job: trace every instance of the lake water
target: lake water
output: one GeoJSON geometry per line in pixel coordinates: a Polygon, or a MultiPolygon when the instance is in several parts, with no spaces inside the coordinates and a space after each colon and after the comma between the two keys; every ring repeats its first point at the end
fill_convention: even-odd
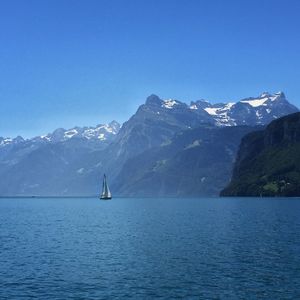
{"type": "Polygon", "coordinates": [[[22,198],[12,199],[0,199],[0,299],[158,299],[300,299],[300,199],[213,198],[185,199],[114,199],[109,202],[91,198],[22,198]]]}

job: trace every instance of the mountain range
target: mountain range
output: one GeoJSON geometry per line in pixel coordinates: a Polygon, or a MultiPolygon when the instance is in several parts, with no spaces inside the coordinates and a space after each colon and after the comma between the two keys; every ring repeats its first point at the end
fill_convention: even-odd
{"type": "Polygon", "coordinates": [[[243,99],[236,103],[225,103],[211,104],[203,99],[187,104],[175,99],[163,100],[152,94],[130,119],[121,126],[115,120],[109,124],[92,127],[77,127],[67,130],[58,128],[53,133],[25,140],[21,137],[13,138],[0,138],[0,174],[3,179],[0,183],[0,195],[52,195],[56,196],[73,195],[96,195],[99,191],[102,174],[107,173],[114,194],[125,196],[140,196],[217,195],[229,182],[234,162],[241,138],[248,133],[266,125],[273,120],[298,111],[296,107],[289,103],[283,92],[272,94],[264,93],[257,97],[243,99]]]}
{"type": "Polygon", "coordinates": [[[66,141],[72,138],[83,138],[87,140],[107,141],[111,140],[113,136],[117,134],[120,128],[120,123],[113,121],[108,124],[101,124],[94,127],[75,127],[67,130],[62,128],[59,128],[52,132],[45,135],[35,137],[31,139],[26,140],[19,136],[15,138],[6,138],[0,137],[0,147],[2,148],[6,146],[14,145],[26,142],[31,142],[35,143],[41,142],[50,143],[54,143],[66,141]]]}

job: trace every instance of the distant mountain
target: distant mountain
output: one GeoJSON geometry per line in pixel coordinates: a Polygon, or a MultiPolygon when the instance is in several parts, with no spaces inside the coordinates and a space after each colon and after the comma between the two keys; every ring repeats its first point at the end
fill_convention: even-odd
{"type": "Polygon", "coordinates": [[[116,136],[120,127],[119,123],[114,121],[108,124],[99,125],[95,127],[77,127],[68,130],[62,129],[57,129],[53,133],[24,140],[21,136],[13,139],[5,138],[0,138],[0,175],[2,179],[0,182],[0,195],[30,195],[34,194],[45,195],[62,195],[66,193],[70,190],[80,193],[80,188],[84,189],[83,185],[75,180],[81,172],[80,167],[76,168],[77,164],[82,165],[93,152],[105,149],[112,141],[116,136]],[[76,182],[77,187],[72,189],[72,182],[76,182]]]}
{"type": "Polygon", "coordinates": [[[26,140],[19,136],[15,138],[4,138],[0,137],[0,162],[4,161],[8,163],[15,163],[18,159],[31,152],[45,146],[46,145],[67,142],[72,140],[73,145],[76,140],[75,144],[79,146],[83,144],[92,148],[99,149],[104,149],[116,136],[120,128],[120,124],[115,121],[110,122],[112,123],[99,125],[95,127],[76,127],[68,130],[60,128],[49,134],[32,138],[26,140]]]}
{"type": "Polygon", "coordinates": [[[117,122],[93,127],[76,127],[68,130],[58,129],[50,134],[25,140],[21,136],[14,139],[0,138],[0,176],[5,179],[0,182],[0,195],[55,195],[59,196],[70,195],[91,195],[99,192],[99,182],[103,173],[108,174],[109,182],[120,195],[133,195],[135,189],[148,195],[150,190],[144,187],[144,181],[151,187],[152,180],[159,180],[164,186],[152,195],[178,195],[187,189],[179,188],[166,178],[176,169],[176,183],[183,182],[179,174],[185,170],[185,166],[195,162],[194,168],[186,169],[185,176],[190,179],[190,183],[185,182],[191,195],[214,195],[228,182],[232,160],[242,134],[251,131],[256,125],[264,125],[271,120],[298,110],[287,101],[283,93],[271,94],[265,93],[258,97],[244,99],[236,103],[218,104],[211,104],[203,100],[193,102],[189,105],[174,99],[163,100],[152,94],[132,117],[120,127],[117,122]],[[145,179],[149,174],[149,164],[167,160],[166,165],[156,168],[155,176],[145,179]],[[200,176],[206,178],[207,185],[197,186],[200,176]],[[228,141],[221,136],[224,129],[224,137],[230,131],[235,137],[228,136],[228,141]],[[126,176],[127,167],[134,177],[126,176]],[[239,125],[249,126],[240,130],[239,125]],[[193,176],[188,176],[189,170],[193,172],[193,176]],[[225,174],[221,180],[222,169],[225,174]],[[206,171],[207,177],[201,173],[206,171]],[[170,157],[164,157],[165,152],[170,157]],[[142,162],[139,166],[136,161],[142,162]]]}
{"type": "Polygon", "coordinates": [[[0,137],[0,148],[2,148],[10,145],[14,145],[26,142],[50,142],[54,143],[66,141],[72,138],[82,138],[88,140],[98,140],[102,141],[109,140],[119,132],[120,125],[117,121],[113,121],[108,124],[101,124],[94,127],[76,127],[67,130],[62,128],[57,129],[53,132],[46,135],[38,136],[31,139],[24,140],[23,138],[19,136],[15,138],[6,138],[0,137]]]}
{"type": "Polygon", "coordinates": [[[254,130],[254,128],[246,126],[222,127],[218,127],[211,125],[204,125],[197,128],[184,130],[176,134],[171,140],[169,144],[160,147],[152,148],[126,161],[121,171],[114,182],[112,187],[115,193],[126,196],[217,196],[229,181],[231,176],[232,168],[241,138],[246,134],[254,130]]]}
{"type": "Polygon", "coordinates": [[[251,133],[243,137],[235,165],[231,182],[222,192],[221,195],[226,196],[300,196],[300,113],[296,113],[284,117],[270,123],[265,130],[251,133]]]}
{"type": "Polygon", "coordinates": [[[250,126],[261,125],[265,125],[273,120],[292,113],[299,111],[296,107],[288,102],[283,92],[279,92],[274,94],[270,94],[265,92],[258,97],[252,97],[243,99],[236,103],[227,103],[211,104],[205,100],[201,100],[191,103],[190,108],[196,111],[200,110],[201,111],[205,110],[214,120],[217,126],[227,126],[246,125],[250,126]]]}
{"type": "Polygon", "coordinates": [[[110,140],[120,131],[120,125],[117,121],[113,121],[108,124],[101,124],[94,127],[75,127],[71,129],[67,130],[61,128],[56,130],[52,133],[45,136],[40,137],[41,139],[45,139],[52,142],[59,142],[68,140],[72,138],[82,138],[88,140],[99,140],[101,141],[110,140]]]}

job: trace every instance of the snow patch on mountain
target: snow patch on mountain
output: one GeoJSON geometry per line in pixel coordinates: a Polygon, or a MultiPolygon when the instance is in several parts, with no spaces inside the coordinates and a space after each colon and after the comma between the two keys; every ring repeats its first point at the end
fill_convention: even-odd
{"type": "Polygon", "coordinates": [[[263,92],[258,98],[250,98],[239,101],[242,103],[247,103],[253,107],[267,106],[268,105],[268,101],[272,102],[277,100],[281,98],[282,96],[284,99],[284,93],[282,92],[278,92],[272,95],[267,92],[263,92]]]}
{"type": "Polygon", "coordinates": [[[246,100],[239,101],[242,103],[246,103],[250,104],[253,107],[258,107],[263,105],[267,105],[264,103],[268,100],[269,100],[268,96],[267,98],[256,99],[246,100]]]}
{"type": "Polygon", "coordinates": [[[220,115],[227,116],[227,113],[231,108],[234,104],[235,103],[228,103],[226,104],[222,104],[219,106],[218,104],[210,107],[205,108],[203,109],[211,115],[220,115]]]}
{"type": "Polygon", "coordinates": [[[174,106],[179,104],[178,101],[171,99],[167,99],[169,100],[164,100],[162,106],[163,107],[169,109],[175,108],[174,107],[174,106]]]}
{"type": "Polygon", "coordinates": [[[208,107],[208,108],[203,109],[209,114],[214,116],[217,115],[217,111],[221,108],[208,107]]]}
{"type": "Polygon", "coordinates": [[[15,138],[8,138],[8,137],[6,138],[0,137],[0,147],[5,147],[7,146],[16,144],[24,141],[24,139],[20,136],[19,136],[15,138]]]}
{"type": "Polygon", "coordinates": [[[4,145],[11,144],[13,140],[10,138],[6,138],[1,141],[0,145],[4,145]]]}
{"type": "Polygon", "coordinates": [[[192,104],[191,106],[190,104],[190,109],[193,110],[197,110],[198,108],[196,104],[192,104]]]}
{"type": "Polygon", "coordinates": [[[79,133],[78,132],[76,129],[70,129],[72,130],[67,130],[64,134],[64,138],[66,139],[71,138],[79,133]]]}
{"type": "Polygon", "coordinates": [[[231,118],[228,113],[229,113],[231,109],[235,104],[230,102],[231,103],[223,104],[223,103],[212,105],[203,109],[216,120],[216,125],[221,126],[231,126],[236,125],[234,121],[235,120],[231,118]]]}

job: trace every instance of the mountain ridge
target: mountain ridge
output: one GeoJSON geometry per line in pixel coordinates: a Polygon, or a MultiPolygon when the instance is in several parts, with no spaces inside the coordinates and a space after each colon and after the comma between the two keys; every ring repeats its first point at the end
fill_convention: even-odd
{"type": "MultiPolygon", "coordinates": [[[[120,175],[127,163],[141,157],[146,159],[152,151],[158,155],[152,159],[154,164],[156,160],[161,161],[161,152],[168,148],[172,154],[176,150],[178,155],[172,155],[168,160],[167,168],[159,166],[155,168],[167,176],[173,170],[180,171],[189,160],[185,153],[193,153],[195,161],[198,161],[199,168],[212,174],[209,181],[213,183],[213,167],[204,167],[205,161],[197,159],[197,153],[205,156],[212,162],[211,153],[218,153],[213,150],[214,144],[218,144],[222,151],[215,155],[226,158],[226,164],[220,162],[226,171],[226,177],[229,181],[229,172],[233,167],[232,154],[225,153],[229,148],[224,146],[228,142],[216,134],[217,130],[226,127],[233,128],[232,133],[240,131],[239,136],[234,141],[234,145],[230,145],[230,153],[235,153],[244,129],[239,129],[240,126],[248,126],[247,131],[255,130],[256,126],[264,126],[271,119],[275,119],[298,109],[287,101],[283,93],[271,94],[264,93],[258,97],[246,98],[236,103],[224,104],[212,104],[204,100],[193,102],[189,105],[178,100],[170,99],[164,100],[152,94],[122,126],[115,124],[117,128],[107,130],[107,126],[103,125],[93,127],[73,128],[69,130],[57,129],[51,135],[39,137],[31,140],[25,140],[20,137],[13,143],[3,145],[0,149],[0,174],[4,179],[0,184],[0,195],[38,195],[53,195],[57,196],[74,195],[95,195],[99,190],[99,182],[103,173],[107,173],[111,186],[118,184],[123,187],[129,184],[130,178],[120,175]],[[176,136],[188,137],[190,129],[200,135],[187,144],[173,143],[176,136]],[[200,142],[201,136],[206,136],[204,142],[200,142]],[[87,138],[89,133],[93,133],[93,138],[87,138]],[[104,140],[101,134],[107,134],[104,140]],[[209,128],[215,128],[212,132],[209,128]],[[210,131],[212,136],[207,135],[210,131]]],[[[160,195],[171,193],[172,183],[166,181],[160,195]]],[[[147,174],[147,170],[143,169],[146,163],[140,166],[141,172],[140,183],[147,174]]],[[[216,189],[207,189],[208,195],[216,194],[216,189]]],[[[134,192],[134,185],[139,183],[131,181],[130,188],[134,192]]],[[[219,188],[223,188],[225,182],[220,180],[219,188]]],[[[196,187],[189,186],[192,190],[200,192],[196,187]]],[[[194,171],[195,176],[200,172],[194,171]]],[[[185,193],[182,189],[179,193],[185,193]]]]}
{"type": "Polygon", "coordinates": [[[25,139],[21,136],[17,136],[16,138],[8,138],[0,137],[0,147],[15,144],[22,142],[34,141],[55,142],[62,142],[67,140],[71,138],[85,138],[89,140],[93,139],[104,140],[110,139],[112,135],[116,135],[119,131],[121,126],[117,121],[114,120],[107,124],[101,124],[94,126],[86,126],[82,127],[76,126],[72,128],[68,129],[60,128],[55,129],[52,133],[49,133],[45,135],[37,136],[31,138],[25,139]]]}
{"type": "MultiPolygon", "coordinates": [[[[247,122],[240,121],[236,123],[232,116],[236,114],[233,110],[242,105],[242,106],[256,108],[255,115],[261,119],[264,119],[257,110],[264,109],[268,115],[270,114],[268,106],[271,104],[275,104],[280,100],[281,104],[289,104],[289,111],[293,112],[298,110],[298,108],[288,102],[284,93],[282,91],[272,94],[268,92],[264,92],[260,95],[256,97],[252,97],[244,98],[236,102],[222,102],[213,104],[208,101],[203,99],[189,102],[190,104],[173,99],[162,100],[157,95],[153,94],[148,97],[147,98],[145,103],[139,106],[139,109],[145,106],[155,106],[159,109],[164,108],[170,110],[177,110],[181,108],[194,111],[201,109],[201,117],[210,123],[214,121],[217,126],[225,126],[248,125],[247,122]],[[229,119],[224,118],[225,113],[230,115],[229,119]]],[[[48,134],[25,139],[21,136],[17,136],[16,138],[0,137],[0,146],[25,140],[35,140],[39,139],[46,140],[51,140],[53,136],[61,136],[61,139],[54,138],[55,141],[60,141],[75,137],[84,137],[88,139],[98,138],[99,139],[106,139],[105,133],[117,134],[121,127],[121,125],[116,121],[114,120],[107,124],[101,124],[94,126],[86,126],[80,127],[76,126],[69,129],[59,128],[48,134]],[[97,130],[100,133],[97,135],[97,130]]],[[[269,122],[269,117],[267,121],[261,120],[257,120],[257,125],[262,125],[269,122]]],[[[280,112],[278,114],[271,117],[272,118],[277,118],[281,116],[280,112]]],[[[160,111],[155,112],[160,114],[160,111]]]]}

